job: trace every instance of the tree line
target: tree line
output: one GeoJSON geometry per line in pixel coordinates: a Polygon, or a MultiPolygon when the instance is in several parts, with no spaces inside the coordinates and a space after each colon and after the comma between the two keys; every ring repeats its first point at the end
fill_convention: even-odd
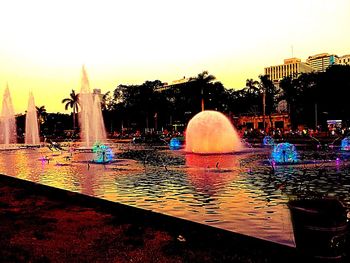
{"type": "MultiPolygon", "coordinates": [[[[350,113],[348,103],[350,92],[350,66],[333,65],[324,72],[303,73],[297,76],[284,77],[277,88],[267,75],[261,75],[258,80],[247,79],[245,88],[238,90],[228,89],[212,75],[205,71],[183,83],[164,88],[165,83],[158,80],[146,81],[140,85],[128,85],[120,84],[112,91],[102,95],[101,105],[107,131],[119,131],[123,128],[129,128],[134,130],[155,129],[171,129],[173,125],[186,125],[188,120],[203,109],[219,111],[231,116],[250,115],[261,115],[265,113],[268,121],[268,116],[277,111],[277,105],[285,100],[287,106],[283,110],[290,113],[292,128],[296,128],[300,123],[314,129],[316,124],[321,124],[325,128],[326,119],[341,119],[349,127],[350,113]]],[[[77,113],[79,109],[79,95],[73,89],[70,96],[62,100],[66,109],[72,108],[71,120],[73,121],[71,127],[76,128],[77,113]]]]}

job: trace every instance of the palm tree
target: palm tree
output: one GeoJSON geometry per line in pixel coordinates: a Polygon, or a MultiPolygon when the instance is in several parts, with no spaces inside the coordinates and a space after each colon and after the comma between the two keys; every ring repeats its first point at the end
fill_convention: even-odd
{"type": "Polygon", "coordinates": [[[72,91],[69,98],[66,98],[62,100],[62,103],[65,103],[65,110],[68,110],[69,107],[72,108],[73,114],[73,130],[77,129],[76,128],[76,113],[78,112],[79,104],[79,92],[77,95],[73,89],[72,91]]]}
{"type": "Polygon", "coordinates": [[[270,127],[272,127],[272,120],[271,115],[274,110],[275,106],[275,96],[277,95],[277,91],[276,88],[271,80],[270,80],[268,75],[261,75],[259,76],[260,80],[259,86],[262,96],[263,116],[263,128],[265,132],[265,122],[266,108],[268,113],[270,121],[270,127]]]}
{"type": "Polygon", "coordinates": [[[38,122],[40,125],[44,123],[45,123],[47,114],[45,107],[46,106],[37,107],[36,105],[37,114],[38,118],[38,122]]]}
{"type": "Polygon", "coordinates": [[[217,78],[214,76],[209,74],[208,71],[203,71],[203,72],[198,74],[197,77],[191,78],[190,77],[190,81],[195,81],[198,85],[200,87],[201,93],[201,109],[203,112],[204,108],[204,90],[217,78]]]}
{"type": "Polygon", "coordinates": [[[108,93],[103,94],[102,98],[101,99],[101,107],[102,111],[109,110],[111,105],[110,104],[111,97],[110,96],[110,91],[106,92],[108,93]]]}
{"type": "Polygon", "coordinates": [[[255,80],[251,79],[247,79],[246,82],[246,86],[248,94],[255,95],[255,94],[259,94],[259,82],[255,80]]]}

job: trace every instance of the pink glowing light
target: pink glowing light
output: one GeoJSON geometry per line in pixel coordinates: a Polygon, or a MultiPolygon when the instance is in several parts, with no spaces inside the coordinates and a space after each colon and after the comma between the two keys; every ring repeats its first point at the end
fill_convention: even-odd
{"type": "Polygon", "coordinates": [[[215,111],[202,111],[193,117],[189,122],[186,131],[186,144],[185,151],[187,152],[203,154],[230,153],[242,150],[243,146],[241,142],[240,137],[228,118],[222,113],[215,111]]]}
{"type": "Polygon", "coordinates": [[[336,159],[336,166],[340,166],[341,162],[340,158],[338,156],[336,159]]]}

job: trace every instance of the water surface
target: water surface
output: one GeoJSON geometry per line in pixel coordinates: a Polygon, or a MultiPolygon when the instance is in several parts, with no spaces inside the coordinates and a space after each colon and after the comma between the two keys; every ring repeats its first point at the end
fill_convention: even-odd
{"type": "Polygon", "coordinates": [[[278,166],[273,170],[267,161],[270,155],[270,149],[252,149],[243,153],[227,155],[200,155],[186,154],[181,151],[172,151],[163,147],[159,148],[113,143],[112,146],[117,158],[115,162],[108,165],[87,163],[94,158],[92,153],[85,151],[75,151],[72,155],[67,151],[53,152],[46,147],[38,148],[0,151],[0,173],[19,178],[128,205],[186,219],[251,236],[295,247],[292,225],[287,204],[288,200],[297,196],[315,194],[335,196],[349,204],[350,187],[349,166],[345,156],[338,152],[322,153],[315,157],[315,151],[303,151],[301,155],[305,159],[319,158],[317,162],[305,164],[278,166]]]}

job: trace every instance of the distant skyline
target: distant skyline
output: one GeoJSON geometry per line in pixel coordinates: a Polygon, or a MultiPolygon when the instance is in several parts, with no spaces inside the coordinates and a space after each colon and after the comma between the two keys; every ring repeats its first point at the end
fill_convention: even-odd
{"type": "Polygon", "coordinates": [[[165,1],[158,0],[110,1],[103,0],[95,1],[74,1],[12,0],[1,2],[0,33],[0,102],[8,82],[14,104],[16,113],[24,113],[27,107],[29,91],[33,92],[37,106],[45,106],[48,112],[65,112],[61,99],[68,97],[72,89],[80,93],[81,67],[85,65],[90,82],[90,89],[99,88],[102,92],[113,91],[118,84],[141,84],[145,81],[158,79],[163,82],[170,82],[181,78],[195,76],[206,69],[228,88],[242,89],[247,78],[258,79],[259,75],[264,73],[264,67],[283,63],[283,59],[295,56],[305,61],[308,56],[324,52],[342,56],[350,53],[349,15],[350,0],[268,0],[234,1],[230,0],[202,1],[191,0],[165,1]]]}

